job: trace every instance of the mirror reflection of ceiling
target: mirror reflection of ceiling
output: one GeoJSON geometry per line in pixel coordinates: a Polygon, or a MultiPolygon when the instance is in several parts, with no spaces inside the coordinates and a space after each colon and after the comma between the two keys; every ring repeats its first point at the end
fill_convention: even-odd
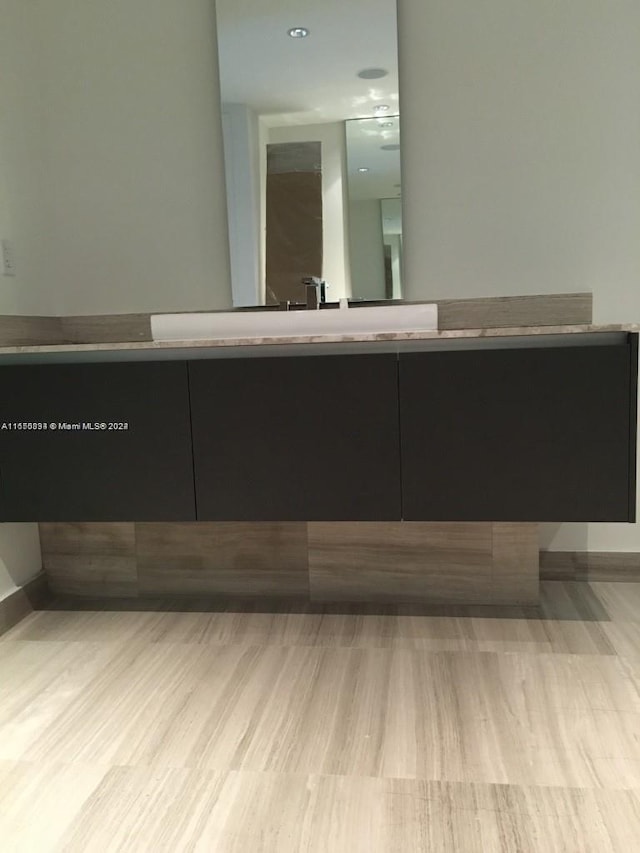
{"type": "Polygon", "coordinates": [[[267,125],[314,124],[373,116],[376,104],[389,105],[389,115],[398,113],[397,32],[396,0],[216,0],[222,102],[245,104],[261,116],[267,125]],[[378,79],[362,79],[356,75],[369,68],[384,68],[389,74],[378,79]],[[309,30],[307,38],[291,38],[287,31],[294,27],[303,27],[309,30]]]}
{"type": "Polygon", "coordinates": [[[386,116],[382,118],[371,118],[347,121],[346,126],[346,138],[347,144],[349,195],[352,200],[391,198],[399,196],[401,192],[399,183],[401,171],[399,116],[386,116]]]}

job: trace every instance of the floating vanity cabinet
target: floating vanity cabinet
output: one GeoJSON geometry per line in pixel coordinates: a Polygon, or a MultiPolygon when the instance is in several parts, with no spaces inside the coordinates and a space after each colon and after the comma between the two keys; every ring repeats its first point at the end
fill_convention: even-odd
{"type": "Polygon", "coordinates": [[[397,359],[395,354],[289,357],[200,360],[189,363],[194,459],[198,520],[397,520],[401,518],[398,416],[397,359]]]}
{"type": "Polygon", "coordinates": [[[0,366],[0,521],[60,521],[195,520],[195,511],[189,415],[187,366],[185,362],[157,363],[135,363],[0,366]],[[47,428],[28,428],[29,423],[47,428]]]}
{"type": "Polygon", "coordinates": [[[419,352],[399,355],[403,500],[403,515],[406,520],[483,521],[633,521],[635,517],[635,473],[637,336],[629,335],[618,344],[568,347],[419,352]]]}
{"type": "Polygon", "coordinates": [[[247,347],[239,357],[204,350],[169,362],[153,351],[148,361],[1,365],[0,370],[0,521],[487,521],[496,522],[635,521],[637,334],[613,334],[580,341],[543,341],[407,342],[396,352],[269,356],[269,347],[247,347]]]}

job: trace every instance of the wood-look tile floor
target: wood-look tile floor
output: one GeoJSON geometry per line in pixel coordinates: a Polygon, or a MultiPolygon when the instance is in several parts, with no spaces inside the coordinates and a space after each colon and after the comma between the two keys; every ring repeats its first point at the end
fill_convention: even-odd
{"type": "Polygon", "coordinates": [[[172,611],[112,609],[86,603],[80,611],[67,604],[33,614],[0,639],[0,851],[52,852],[152,851],[374,853],[381,851],[445,853],[543,853],[630,852],[640,849],[640,584],[546,582],[540,608],[278,607],[271,612],[240,612],[230,603],[220,612],[197,612],[197,602],[172,611]]]}

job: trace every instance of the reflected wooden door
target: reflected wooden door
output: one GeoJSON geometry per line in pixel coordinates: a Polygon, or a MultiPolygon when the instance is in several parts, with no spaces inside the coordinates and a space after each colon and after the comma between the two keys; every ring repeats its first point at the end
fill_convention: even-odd
{"type": "Polygon", "coordinates": [[[266,229],[266,300],[271,304],[282,301],[305,302],[305,291],[301,281],[305,277],[322,276],[323,254],[323,214],[321,152],[321,142],[272,143],[267,146],[266,229]]]}

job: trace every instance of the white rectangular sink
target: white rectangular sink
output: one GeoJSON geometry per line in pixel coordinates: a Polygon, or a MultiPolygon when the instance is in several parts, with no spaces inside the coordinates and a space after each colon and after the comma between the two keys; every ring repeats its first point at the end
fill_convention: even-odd
{"type": "Polygon", "coordinates": [[[250,312],[244,311],[162,314],[151,315],[151,331],[153,341],[178,341],[249,338],[290,337],[333,335],[381,334],[408,331],[429,331],[438,329],[438,310],[436,304],[409,304],[368,307],[283,311],[271,310],[250,312]]]}

